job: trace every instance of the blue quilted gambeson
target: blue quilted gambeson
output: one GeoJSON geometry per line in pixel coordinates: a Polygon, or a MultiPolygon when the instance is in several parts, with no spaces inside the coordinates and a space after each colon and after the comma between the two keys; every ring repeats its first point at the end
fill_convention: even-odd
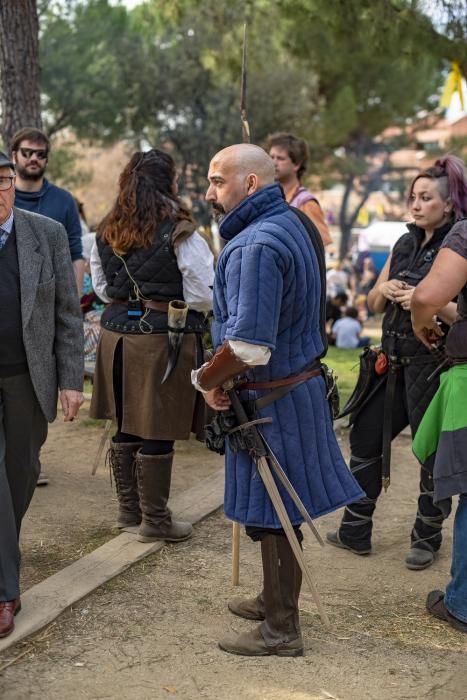
{"type": "MultiPolygon", "coordinates": [[[[311,364],[323,350],[319,326],[320,277],[317,259],[306,231],[298,218],[284,201],[280,187],[274,184],[266,187],[246,199],[226,216],[220,227],[221,235],[229,241],[219,257],[215,283],[213,335],[215,348],[227,340],[240,340],[269,347],[272,351],[269,364],[249,370],[249,381],[273,380],[298,373],[311,364]]],[[[258,417],[271,416],[274,422],[261,428],[263,433],[311,516],[318,517],[359,499],[364,495],[345,464],[334,434],[322,378],[315,377],[302,384],[282,398],[259,412],[258,417]]],[[[252,526],[277,528],[281,526],[255,465],[247,453],[234,454],[227,449],[226,462],[225,512],[230,519],[252,526]]],[[[282,486],[278,484],[292,523],[299,524],[304,520],[282,486]]],[[[244,398],[254,399],[266,393],[259,391],[244,392],[244,398]]]]}

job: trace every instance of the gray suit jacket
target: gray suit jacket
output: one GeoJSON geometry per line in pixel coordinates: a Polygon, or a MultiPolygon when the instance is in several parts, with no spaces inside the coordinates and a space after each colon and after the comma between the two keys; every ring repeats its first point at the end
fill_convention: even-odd
{"type": "Polygon", "coordinates": [[[15,208],[14,214],[20,281],[23,337],[30,375],[37,397],[46,419],[50,422],[55,419],[57,412],[57,397],[58,389],[82,390],[83,382],[84,350],[83,324],[66,231],[61,224],[49,218],[15,208]]]}

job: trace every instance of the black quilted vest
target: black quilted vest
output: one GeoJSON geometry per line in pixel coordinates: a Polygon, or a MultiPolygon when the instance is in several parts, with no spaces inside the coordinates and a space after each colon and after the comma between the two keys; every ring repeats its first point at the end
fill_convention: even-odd
{"type": "MultiPolygon", "coordinates": [[[[129,272],[138,285],[142,295],[149,299],[168,302],[174,299],[183,300],[183,289],[182,276],[179,270],[176,257],[171,242],[171,235],[174,225],[172,221],[165,221],[156,229],[151,247],[130,249],[123,257],[129,272]]],[[[111,247],[97,236],[97,245],[107,283],[106,293],[109,298],[121,301],[127,301],[133,289],[133,284],[121,259],[115,255],[111,247]]]]}
{"type": "MultiPolygon", "coordinates": [[[[111,299],[124,304],[110,304],[102,314],[101,325],[109,330],[124,333],[138,334],[142,332],[136,320],[128,318],[127,302],[130,297],[134,298],[133,288],[134,284],[128,276],[128,271],[137,285],[143,298],[165,302],[173,300],[184,300],[183,291],[183,278],[178,266],[171,239],[174,228],[174,222],[166,220],[155,230],[153,243],[148,247],[131,249],[122,256],[127,266],[99,236],[96,240],[102,266],[107,281],[106,294],[111,299]]],[[[144,331],[158,333],[167,332],[167,313],[151,310],[145,318],[144,331]]],[[[203,314],[190,310],[188,314],[185,332],[204,332],[205,326],[203,314]]]]}
{"type": "MultiPolygon", "coordinates": [[[[410,285],[415,286],[428,274],[445,237],[454,223],[450,222],[435,230],[432,238],[426,246],[421,245],[424,238],[424,230],[413,224],[408,225],[409,232],[401,237],[395,245],[392,254],[389,279],[398,279],[406,282],[410,285]]],[[[424,354],[431,354],[429,350],[414,337],[412,328],[410,311],[406,311],[398,304],[388,303],[383,319],[383,337],[382,342],[384,350],[390,355],[396,355],[400,358],[424,354]]],[[[448,327],[443,324],[442,329],[446,335],[448,327]]]]}

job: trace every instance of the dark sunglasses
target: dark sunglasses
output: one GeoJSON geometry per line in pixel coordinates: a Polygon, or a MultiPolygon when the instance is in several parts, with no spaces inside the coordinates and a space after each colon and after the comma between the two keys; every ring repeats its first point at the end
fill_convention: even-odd
{"type": "Polygon", "coordinates": [[[19,150],[21,154],[24,158],[29,159],[35,154],[39,160],[46,160],[48,157],[48,151],[45,149],[38,149],[26,148],[20,147],[19,150]]]}

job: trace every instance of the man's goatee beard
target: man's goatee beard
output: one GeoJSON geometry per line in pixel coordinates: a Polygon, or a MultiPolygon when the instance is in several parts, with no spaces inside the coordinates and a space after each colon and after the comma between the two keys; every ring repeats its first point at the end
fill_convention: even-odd
{"type": "Polygon", "coordinates": [[[226,214],[225,210],[221,207],[217,207],[213,206],[212,207],[213,216],[217,224],[220,224],[223,220],[225,218],[226,214]]]}
{"type": "Polygon", "coordinates": [[[17,168],[17,172],[23,180],[32,181],[37,181],[41,179],[44,175],[45,169],[41,169],[34,172],[29,172],[25,169],[21,169],[21,170],[17,168]]]}

